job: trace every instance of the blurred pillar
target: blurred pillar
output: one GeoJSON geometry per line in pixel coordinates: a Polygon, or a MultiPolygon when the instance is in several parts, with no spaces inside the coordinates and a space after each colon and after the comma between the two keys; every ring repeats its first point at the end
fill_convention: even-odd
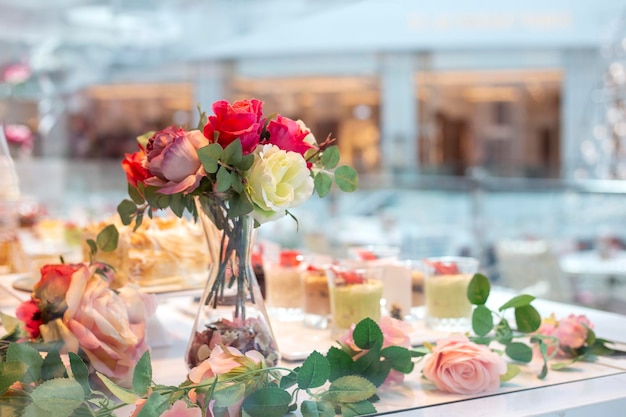
{"type": "Polygon", "coordinates": [[[380,59],[381,97],[381,145],[382,163],[384,171],[415,171],[418,167],[417,138],[418,127],[417,112],[417,101],[415,93],[414,78],[415,67],[414,62],[414,55],[410,53],[388,53],[382,55],[380,59]]]}
{"type": "Polygon", "coordinates": [[[577,168],[584,166],[582,153],[580,148],[581,142],[590,136],[593,128],[592,124],[593,120],[590,113],[591,105],[591,92],[602,79],[602,73],[600,69],[600,58],[597,50],[565,50],[562,56],[564,76],[562,85],[561,116],[561,179],[573,179],[577,168]]]}
{"type": "Polygon", "coordinates": [[[211,115],[211,106],[215,101],[225,99],[232,100],[232,85],[235,65],[233,61],[215,61],[196,64],[193,68],[194,98],[194,109],[192,116],[191,126],[195,126],[198,123],[199,115],[195,108],[198,104],[202,110],[211,115]]]}

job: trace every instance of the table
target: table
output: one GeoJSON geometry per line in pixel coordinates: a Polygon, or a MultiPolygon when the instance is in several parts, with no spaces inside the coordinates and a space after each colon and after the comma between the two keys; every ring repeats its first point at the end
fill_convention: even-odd
{"type": "MultiPolygon", "coordinates": [[[[442,416],[485,417],[518,416],[581,417],[595,414],[605,416],[622,416],[626,405],[626,359],[622,359],[622,368],[615,367],[615,374],[514,392],[500,392],[496,394],[478,398],[466,396],[452,396],[453,402],[439,405],[423,406],[420,400],[428,396],[419,389],[421,384],[419,374],[415,372],[407,377],[406,384],[381,391],[381,402],[376,405],[380,412],[400,417],[435,417],[442,416]]],[[[189,297],[162,298],[157,312],[159,333],[165,331],[166,344],[160,335],[160,347],[152,347],[153,377],[158,384],[177,384],[185,380],[186,370],[183,355],[192,325],[192,318],[182,306],[189,305],[189,297]]],[[[570,313],[585,314],[595,323],[597,335],[626,343],[626,321],[624,316],[582,307],[541,300],[537,300],[534,304],[544,316],[553,312],[560,317],[570,313]]],[[[489,301],[495,306],[510,298],[511,293],[501,289],[494,292],[489,301]]],[[[281,323],[275,323],[276,333],[281,334],[281,323]]],[[[0,279],[0,286],[6,286],[8,281],[0,279]]],[[[3,305],[3,310],[7,311],[7,305],[3,305]]],[[[295,363],[286,363],[288,367],[295,363]]]]}

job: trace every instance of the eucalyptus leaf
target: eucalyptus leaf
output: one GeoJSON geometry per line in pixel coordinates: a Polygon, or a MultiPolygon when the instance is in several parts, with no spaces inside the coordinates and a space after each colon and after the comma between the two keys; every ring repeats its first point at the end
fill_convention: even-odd
{"type": "Polygon", "coordinates": [[[287,413],[288,408],[291,401],[291,397],[289,393],[277,387],[261,388],[253,392],[247,397],[244,399],[242,407],[245,412],[254,417],[269,417],[282,416],[287,413]]]}
{"type": "Polygon", "coordinates": [[[208,174],[213,174],[217,172],[218,168],[218,161],[221,159],[223,151],[222,147],[217,143],[213,143],[208,145],[197,150],[197,154],[203,167],[208,174]]]}
{"type": "Polygon", "coordinates": [[[145,351],[135,366],[134,373],[133,371],[132,387],[134,392],[139,395],[143,395],[147,394],[152,382],[152,368],[149,351],[145,351]]]}
{"type": "Polygon", "coordinates": [[[32,391],[31,396],[34,404],[38,407],[47,411],[52,415],[61,416],[69,416],[85,399],[83,389],[78,382],[72,379],[64,378],[59,378],[44,382],[39,385],[32,391]]]}
{"type": "Polygon", "coordinates": [[[216,187],[218,192],[224,192],[228,190],[231,186],[231,176],[229,172],[225,166],[220,166],[217,172],[216,179],[216,187]]]}
{"type": "Polygon", "coordinates": [[[232,171],[230,175],[231,177],[230,181],[231,185],[231,186],[236,193],[242,193],[244,190],[244,186],[242,181],[242,177],[238,172],[234,171],[232,171]]]}
{"type": "Polygon", "coordinates": [[[478,304],[475,308],[472,315],[472,328],[475,333],[479,336],[485,336],[492,330],[494,325],[493,320],[493,316],[491,310],[487,308],[484,304],[478,304]]]}
{"type": "Polygon", "coordinates": [[[90,254],[93,255],[98,251],[96,242],[92,239],[87,239],[86,242],[90,249],[90,254]]]}
{"type": "Polygon", "coordinates": [[[236,139],[223,149],[222,160],[227,164],[232,166],[236,166],[240,162],[242,158],[242,145],[240,139],[236,139]]]}
{"type": "Polygon", "coordinates": [[[125,199],[120,202],[117,207],[118,212],[123,225],[128,225],[131,223],[132,219],[135,215],[137,210],[137,205],[132,201],[125,199]]]}
{"type": "Polygon", "coordinates": [[[156,197],[155,206],[160,209],[165,209],[169,207],[171,198],[171,195],[162,194],[158,193],[156,197]]]}
{"type": "Polygon", "coordinates": [[[470,303],[477,305],[484,305],[489,297],[490,291],[490,285],[489,281],[487,277],[477,272],[472,278],[468,286],[467,291],[467,297],[470,303]]]}
{"type": "Polygon", "coordinates": [[[297,378],[298,387],[301,389],[317,388],[325,384],[330,374],[330,369],[328,360],[323,355],[316,351],[313,351],[306,359],[299,370],[297,378]]]}
{"type": "Polygon", "coordinates": [[[367,401],[362,401],[354,403],[341,404],[341,413],[343,417],[353,417],[363,415],[375,414],[377,411],[371,402],[367,401]]]}
{"type": "Polygon", "coordinates": [[[332,177],[324,172],[320,172],[315,175],[314,180],[314,188],[320,198],[324,197],[330,192],[332,185],[332,177]]]}
{"type": "Polygon", "coordinates": [[[332,169],[336,167],[340,159],[340,155],[338,147],[335,145],[325,148],[321,156],[321,160],[322,166],[326,169],[332,169]]]}
{"type": "Polygon", "coordinates": [[[114,251],[117,247],[119,238],[119,233],[117,229],[114,224],[109,224],[103,229],[99,232],[96,238],[96,243],[99,250],[106,252],[110,252],[114,251]]]}
{"type": "Polygon", "coordinates": [[[529,305],[523,305],[515,308],[515,317],[518,330],[525,333],[531,333],[537,331],[541,324],[541,317],[537,310],[533,306],[529,305]]]}
{"type": "Polygon", "coordinates": [[[353,339],[357,347],[361,349],[371,349],[374,347],[382,347],[383,341],[383,334],[380,328],[372,318],[366,318],[357,323],[353,332],[353,339]]]}
{"type": "Polygon", "coordinates": [[[249,170],[252,166],[254,162],[255,158],[254,159],[254,154],[248,154],[243,156],[239,162],[235,165],[236,168],[243,172],[249,170]]]}
{"type": "Polygon", "coordinates": [[[183,215],[185,208],[184,197],[182,193],[174,193],[176,194],[172,194],[169,202],[169,206],[172,211],[177,217],[181,218],[183,215]]]}
{"type": "Polygon", "coordinates": [[[523,294],[514,297],[499,308],[499,311],[502,311],[506,309],[511,308],[523,307],[529,305],[536,297],[527,294],[523,294]]]}
{"type": "Polygon", "coordinates": [[[340,402],[347,403],[364,401],[366,400],[376,393],[376,387],[369,381],[362,377],[353,375],[349,375],[340,378],[332,382],[327,393],[325,395],[333,402],[340,402]]]}
{"type": "Polygon", "coordinates": [[[516,361],[527,363],[531,361],[533,353],[531,347],[523,343],[518,342],[514,342],[506,345],[505,352],[507,356],[516,361]]]}
{"type": "Polygon", "coordinates": [[[145,203],[145,199],[138,189],[136,187],[129,183],[128,186],[128,193],[132,201],[138,205],[145,203]]]}
{"type": "Polygon", "coordinates": [[[252,203],[247,198],[244,193],[239,193],[232,196],[230,200],[230,207],[228,213],[228,217],[233,218],[238,217],[250,213],[253,209],[252,203]]]}
{"type": "Polygon", "coordinates": [[[335,170],[334,174],[334,178],[335,182],[340,189],[345,192],[351,192],[355,191],[358,187],[358,175],[356,171],[351,167],[347,166],[340,166],[335,170]]]}

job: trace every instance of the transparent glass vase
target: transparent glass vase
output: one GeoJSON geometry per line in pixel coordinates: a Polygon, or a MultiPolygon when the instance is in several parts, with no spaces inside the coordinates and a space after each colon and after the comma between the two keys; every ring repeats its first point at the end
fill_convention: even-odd
{"type": "Polygon", "coordinates": [[[188,365],[191,369],[210,356],[212,350],[219,345],[236,348],[243,353],[254,349],[263,355],[268,366],[276,365],[279,359],[279,352],[258,283],[252,267],[251,257],[254,235],[254,219],[249,215],[229,217],[227,202],[217,194],[196,196],[196,208],[205,232],[211,260],[208,279],[202,296],[185,357],[188,365]]]}

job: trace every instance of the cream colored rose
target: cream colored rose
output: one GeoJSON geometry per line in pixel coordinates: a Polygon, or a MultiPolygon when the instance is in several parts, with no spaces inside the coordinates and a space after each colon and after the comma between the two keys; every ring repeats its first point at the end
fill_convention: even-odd
{"type": "Polygon", "coordinates": [[[261,224],[284,216],[289,208],[298,206],[310,197],[314,188],[314,184],[305,160],[299,153],[285,151],[274,145],[257,146],[254,154],[255,160],[252,166],[245,175],[247,192],[254,206],[253,216],[261,224]]]}

